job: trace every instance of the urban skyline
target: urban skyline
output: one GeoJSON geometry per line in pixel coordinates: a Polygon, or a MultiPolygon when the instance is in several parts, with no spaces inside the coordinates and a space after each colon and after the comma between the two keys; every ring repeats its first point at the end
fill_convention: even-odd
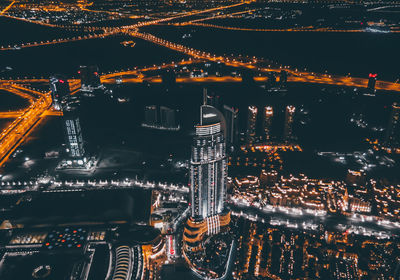
{"type": "Polygon", "coordinates": [[[395,1],[132,1],[77,0],[59,1],[8,0],[0,5],[0,136],[0,280],[56,279],[92,280],[267,279],[390,279],[400,279],[400,73],[398,67],[398,47],[400,43],[400,4],[395,1]]]}

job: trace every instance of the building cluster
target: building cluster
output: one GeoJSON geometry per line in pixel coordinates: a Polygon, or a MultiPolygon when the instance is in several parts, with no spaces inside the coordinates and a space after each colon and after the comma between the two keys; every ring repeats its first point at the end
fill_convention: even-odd
{"type": "Polygon", "coordinates": [[[399,267],[399,255],[400,245],[395,241],[381,241],[371,237],[360,240],[351,234],[327,230],[322,230],[315,232],[285,229],[247,220],[242,218],[234,219],[239,237],[239,245],[237,249],[237,259],[235,263],[233,274],[234,279],[283,279],[296,279],[300,278],[311,279],[370,279],[376,277],[376,279],[389,279],[386,275],[394,275],[399,267]]]}
{"type": "Polygon", "coordinates": [[[153,105],[149,105],[144,107],[144,121],[142,124],[143,127],[156,129],[165,130],[176,131],[180,129],[180,125],[177,121],[176,114],[176,110],[163,106],[153,105]]]}
{"type": "MultiPolygon", "coordinates": [[[[256,106],[249,106],[248,109],[247,121],[247,125],[245,137],[245,143],[248,145],[252,145],[256,143],[270,142],[273,137],[272,134],[272,126],[274,114],[273,107],[271,106],[264,106],[262,113],[262,132],[261,137],[258,131],[258,118],[259,111],[256,106]]],[[[296,108],[292,105],[288,105],[285,110],[285,116],[283,134],[282,140],[286,143],[290,143],[294,140],[294,136],[293,129],[295,113],[296,108]]]]}
{"type": "Polygon", "coordinates": [[[356,213],[372,217],[373,216],[382,221],[390,221],[395,223],[399,222],[400,204],[400,185],[394,185],[378,183],[374,180],[367,180],[366,175],[363,171],[355,171],[349,170],[345,181],[337,181],[314,179],[309,178],[304,175],[295,176],[291,175],[288,177],[278,176],[278,172],[274,171],[265,171],[263,170],[259,176],[250,176],[239,178],[234,178],[230,183],[231,191],[231,195],[230,199],[234,204],[252,206],[261,209],[267,209],[269,207],[285,207],[289,208],[302,209],[299,213],[305,210],[311,213],[335,213],[347,216],[356,213]]]}

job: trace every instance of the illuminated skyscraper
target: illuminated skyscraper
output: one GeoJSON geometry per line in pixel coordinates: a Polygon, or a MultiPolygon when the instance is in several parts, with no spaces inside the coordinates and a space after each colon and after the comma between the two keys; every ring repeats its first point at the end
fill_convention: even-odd
{"type": "Polygon", "coordinates": [[[396,103],[395,102],[392,106],[392,111],[387,130],[386,134],[385,145],[388,148],[400,148],[400,105],[396,103]]]}
{"type": "Polygon", "coordinates": [[[84,146],[80,122],[77,110],[76,104],[71,104],[73,105],[68,105],[63,108],[64,130],[65,135],[66,139],[67,149],[68,155],[72,158],[83,158],[85,154],[84,146]]]}
{"type": "Polygon", "coordinates": [[[98,89],[102,87],[100,80],[100,77],[98,71],[98,67],[96,66],[80,66],[80,68],[78,72],[80,74],[81,82],[81,90],[84,91],[92,92],[93,90],[98,89]]]}
{"type": "Polygon", "coordinates": [[[271,129],[273,114],[273,108],[270,106],[265,106],[264,109],[263,117],[264,117],[263,123],[263,127],[265,139],[267,141],[271,139],[271,129]]]}
{"type": "Polygon", "coordinates": [[[249,144],[251,144],[255,142],[256,136],[256,131],[257,115],[258,111],[257,107],[253,106],[249,106],[248,109],[247,127],[246,136],[246,142],[249,144]]]}
{"type": "Polygon", "coordinates": [[[376,91],[375,88],[377,78],[377,74],[370,73],[369,76],[368,84],[367,87],[370,92],[374,92],[376,91]]]}
{"type": "Polygon", "coordinates": [[[226,122],[226,142],[231,146],[236,145],[238,140],[238,110],[239,109],[225,105],[224,104],[223,111],[226,122]]]}
{"type": "Polygon", "coordinates": [[[226,187],[227,169],[225,149],[225,138],[226,126],[224,116],[215,108],[208,105],[202,105],[200,111],[200,124],[195,126],[195,135],[192,148],[190,171],[191,203],[191,217],[195,220],[203,220],[221,214],[224,209],[224,203],[226,195],[226,187]]]}
{"type": "Polygon", "coordinates": [[[70,94],[70,89],[69,84],[67,80],[64,76],[58,75],[54,75],[50,77],[50,85],[52,100],[53,107],[57,110],[60,110],[62,106],[61,103],[65,97],[69,96],[70,94]]]}
{"type": "Polygon", "coordinates": [[[293,139],[293,124],[295,111],[295,107],[291,105],[288,105],[286,108],[285,116],[284,131],[284,141],[287,142],[293,139]]]}

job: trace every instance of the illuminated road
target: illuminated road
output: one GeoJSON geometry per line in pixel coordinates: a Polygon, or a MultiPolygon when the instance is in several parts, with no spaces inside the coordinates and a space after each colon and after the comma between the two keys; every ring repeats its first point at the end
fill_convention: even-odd
{"type": "Polygon", "coordinates": [[[0,47],[0,51],[13,50],[23,48],[35,47],[49,45],[65,43],[91,39],[104,38],[107,36],[112,35],[112,33],[109,33],[105,34],[100,34],[92,35],[80,36],[71,38],[61,39],[55,39],[51,41],[45,41],[29,43],[24,43],[19,45],[11,46],[11,45],[4,47],[5,46],[0,47]]]}
{"type": "MultiPolygon", "coordinates": [[[[51,97],[49,93],[45,93],[35,91],[31,89],[26,89],[27,92],[35,93],[35,96],[39,96],[26,110],[5,129],[4,129],[0,135],[0,168],[4,164],[17,147],[22,144],[33,128],[39,124],[44,118],[41,118],[42,114],[46,112],[46,110],[50,108],[52,102],[51,97]]],[[[11,85],[10,88],[14,88],[14,85],[11,85]]],[[[20,86],[16,86],[20,88],[20,86]]]]}
{"type": "Polygon", "coordinates": [[[12,118],[16,118],[23,114],[23,111],[11,111],[7,112],[0,112],[0,118],[5,119],[3,118],[7,119],[12,118]]]}
{"type": "Polygon", "coordinates": [[[17,1],[13,1],[13,2],[0,12],[0,15],[2,15],[6,13],[16,2],[17,1]]]}
{"type": "MultiPolygon", "coordinates": [[[[132,31],[128,33],[133,36],[153,43],[188,55],[198,59],[203,59],[215,62],[219,62],[229,66],[249,69],[267,73],[272,71],[279,72],[282,68],[273,68],[257,67],[257,58],[249,62],[242,62],[239,58],[235,58],[220,56],[191,48],[159,38],[151,34],[143,33],[135,31],[132,31]]],[[[363,78],[356,78],[333,75],[329,75],[295,70],[289,69],[285,69],[289,74],[288,81],[293,82],[313,83],[355,87],[366,87],[369,79],[363,78]]],[[[400,84],[386,81],[377,81],[376,86],[376,90],[384,90],[400,92],[400,84]]]]}
{"type": "MultiPolygon", "coordinates": [[[[189,22],[182,24],[174,24],[178,26],[187,25],[198,26],[202,27],[219,29],[235,31],[239,31],[262,32],[322,32],[345,33],[359,33],[370,32],[363,29],[344,29],[322,28],[318,28],[310,27],[298,28],[276,29],[262,29],[248,28],[236,27],[216,25],[212,24],[199,23],[196,21],[204,21],[202,20],[198,20],[189,22]]],[[[400,30],[391,30],[386,33],[400,33],[400,30]]],[[[204,19],[205,21],[209,19],[204,19]]]]}

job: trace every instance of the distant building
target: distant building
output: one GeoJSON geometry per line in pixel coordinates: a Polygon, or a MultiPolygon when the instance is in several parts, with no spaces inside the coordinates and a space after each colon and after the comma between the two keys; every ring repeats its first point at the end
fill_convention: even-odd
{"type": "Polygon", "coordinates": [[[284,131],[284,141],[287,142],[291,141],[293,138],[293,126],[295,111],[295,107],[291,105],[288,105],[286,108],[285,116],[284,131]]]}
{"type": "Polygon", "coordinates": [[[172,109],[165,106],[150,105],[145,107],[145,119],[142,125],[143,127],[162,130],[169,130],[176,131],[180,129],[180,125],[176,122],[176,110],[172,109]]]}
{"type": "Polygon", "coordinates": [[[57,110],[61,110],[63,100],[70,95],[70,89],[69,84],[66,77],[65,77],[61,75],[54,75],[50,77],[50,87],[51,91],[52,101],[53,108],[57,110]]]}
{"type": "Polygon", "coordinates": [[[247,144],[252,144],[255,142],[256,138],[256,133],[257,115],[258,111],[257,107],[253,106],[249,106],[248,109],[247,125],[246,136],[246,140],[247,144]]]}
{"type": "Polygon", "coordinates": [[[79,117],[77,107],[74,103],[73,105],[68,105],[63,108],[64,133],[65,133],[67,148],[68,155],[72,158],[83,158],[85,154],[84,145],[79,117]]]}
{"type": "Polygon", "coordinates": [[[158,125],[159,123],[158,110],[158,106],[156,105],[150,105],[145,107],[145,123],[149,125],[158,125]]]}
{"type": "Polygon", "coordinates": [[[226,121],[226,139],[227,145],[233,146],[237,144],[238,142],[239,133],[238,124],[238,109],[230,106],[224,105],[223,109],[223,113],[226,121]]]}
{"type": "Polygon", "coordinates": [[[80,66],[80,68],[78,72],[80,74],[81,84],[81,90],[84,91],[91,92],[102,87],[102,85],[100,81],[100,77],[98,71],[98,67],[96,66],[80,66]]]}
{"type": "Polygon", "coordinates": [[[176,126],[175,110],[169,108],[164,106],[160,106],[160,125],[164,127],[176,127],[177,125],[176,126]]]}
{"type": "Polygon", "coordinates": [[[392,111],[387,129],[385,141],[384,145],[388,148],[400,148],[400,105],[396,103],[393,103],[392,107],[392,111]]]}
{"type": "Polygon", "coordinates": [[[287,81],[288,77],[288,75],[287,71],[283,70],[281,70],[280,74],[280,78],[279,80],[280,86],[286,86],[287,81]]]}
{"type": "Polygon", "coordinates": [[[348,185],[352,185],[365,186],[366,182],[366,175],[364,171],[358,171],[348,170],[348,172],[346,178],[346,182],[348,185]]]}
{"type": "Polygon", "coordinates": [[[270,106],[266,106],[265,108],[264,106],[263,119],[263,128],[265,140],[268,141],[271,139],[271,130],[273,115],[273,108],[270,106]]]}
{"type": "Polygon", "coordinates": [[[376,91],[375,88],[376,83],[377,79],[377,74],[370,73],[369,76],[368,83],[367,87],[370,92],[374,93],[376,91]]]}

